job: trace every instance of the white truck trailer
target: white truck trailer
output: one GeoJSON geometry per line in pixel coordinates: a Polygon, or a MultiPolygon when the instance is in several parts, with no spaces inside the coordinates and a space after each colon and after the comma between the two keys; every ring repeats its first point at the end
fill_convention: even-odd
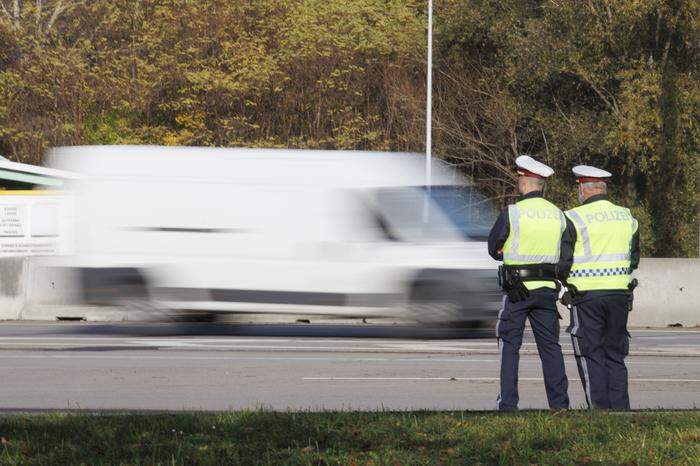
{"type": "Polygon", "coordinates": [[[138,303],[174,313],[281,313],[351,317],[392,316],[433,323],[460,325],[493,320],[500,305],[495,262],[488,257],[484,240],[493,217],[491,207],[456,172],[437,162],[432,169],[432,189],[425,188],[425,159],[420,154],[335,151],[130,146],[61,147],[48,153],[48,164],[81,175],[73,187],[76,197],[76,255],[70,260],[79,272],[83,300],[91,304],[138,303]]]}

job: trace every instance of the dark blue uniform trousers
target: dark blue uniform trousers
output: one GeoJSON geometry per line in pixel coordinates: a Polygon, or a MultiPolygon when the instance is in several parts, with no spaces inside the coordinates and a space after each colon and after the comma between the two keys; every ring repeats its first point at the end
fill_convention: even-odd
{"type": "Polygon", "coordinates": [[[498,339],[500,358],[500,393],[497,399],[498,409],[503,410],[517,409],[519,399],[518,385],[519,350],[522,342],[526,319],[529,318],[542,364],[547,398],[551,409],[569,408],[568,384],[562,352],[559,342],[559,316],[556,306],[557,292],[545,287],[530,291],[530,296],[525,300],[512,304],[505,296],[503,308],[499,314],[496,329],[496,335],[498,339]]]}
{"type": "Polygon", "coordinates": [[[571,317],[571,324],[567,330],[571,335],[578,368],[589,407],[601,409],[630,409],[628,390],[628,373],[624,361],[629,351],[629,335],[626,328],[628,318],[630,294],[622,292],[617,293],[589,292],[583,296],[575,299],[571,317]]]}

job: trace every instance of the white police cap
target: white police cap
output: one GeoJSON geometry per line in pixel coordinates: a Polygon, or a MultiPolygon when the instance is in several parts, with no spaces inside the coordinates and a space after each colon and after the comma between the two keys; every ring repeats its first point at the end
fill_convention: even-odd
{"type": "Polygon", "coordinates": [[[518,169],[518,174],[522,176],[528,176],[538,178],[546,178],[552,175],[555,172],[552,168],[542,163],[527,155],[522,155],[516,158],[515,162],[518,169]]]}
{"type": "Polygon", "coordinates": [[[595,167],[584,165],[574,166],[572,170],[577,179],[577,181],[581,182],[590,181],[588,182],[602,181],[604,182],[613,175],[609,172],[595,167]]]}

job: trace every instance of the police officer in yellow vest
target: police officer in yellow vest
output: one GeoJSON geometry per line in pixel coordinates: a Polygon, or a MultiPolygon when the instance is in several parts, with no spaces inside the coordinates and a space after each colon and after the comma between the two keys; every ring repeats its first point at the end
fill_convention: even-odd
{"type": "Polygon", "coordinates": [[[546,178],[553,174],[553,170],[529,156],[524,155],[517,158],[519,199],[500,215],[490,233],[488,241],[489,254],[496,260],[502,260],[504,265],[499,268],[499,279],[506,294],[496,327],[500,356],[500,393],[497,400],[499,410],[517,410],[519,400],[518,385],[519,352],[522,342],[526,318],[530,321],[542,364],[548,402],[551,409],[565,409],[569,407],[568,384],[561,347],[559,343],[560,319],[556,305],[560,285],[557,280],[558,276],[566,276],[572,263],[573,243],[570,237],[563,238],[566,228],[565,216],[555,205],[544,199],[542,192],[546,178]]]}
{"type": "Polygon", "coordinates": [[[611,203],[606,196],[606,181],[612,175],[608,172],[594,167],[581,165],[572,168],[577,180],[580,206],[565,212],[574,229],[573,234],[575,241],[573,264],[567,282],[571,313],[571,324],[567,330],[571,335],[577,364],[589,407],[604,409],[629,409],[628,376],[624,361],[629,349],[629,336],[626,326],[632,302],[632,291],[637,282],[631,278],[632,271],[637,268],[639,261],[639,239],[637,222],[628,209],[611,203]]]}

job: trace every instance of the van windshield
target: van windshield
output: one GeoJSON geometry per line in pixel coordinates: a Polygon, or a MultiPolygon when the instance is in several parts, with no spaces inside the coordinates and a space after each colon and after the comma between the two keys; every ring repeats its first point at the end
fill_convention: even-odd
{"type": "MultiPolygon", "coordinates": [[[[467,238],[478,240],[487,240],[490,230],[496,219],[495,208],[492,202],[469,186],[432,186],[430,190],[430,196],[442,210],[467,238]]],[[[424,192],[428,189],[423,187],[424,192]]]]}
{"type": "Polygon", "coordinates": [[[431,241],[462,241],[466,239],[480,241],[486,240],[490,229],[495,219],[495,209],[491,202],[469,186],[432,186],[429,190],[424,186],[379,189],[377,196],[379,208],[393,234],[401,239],[431,241]]]}

